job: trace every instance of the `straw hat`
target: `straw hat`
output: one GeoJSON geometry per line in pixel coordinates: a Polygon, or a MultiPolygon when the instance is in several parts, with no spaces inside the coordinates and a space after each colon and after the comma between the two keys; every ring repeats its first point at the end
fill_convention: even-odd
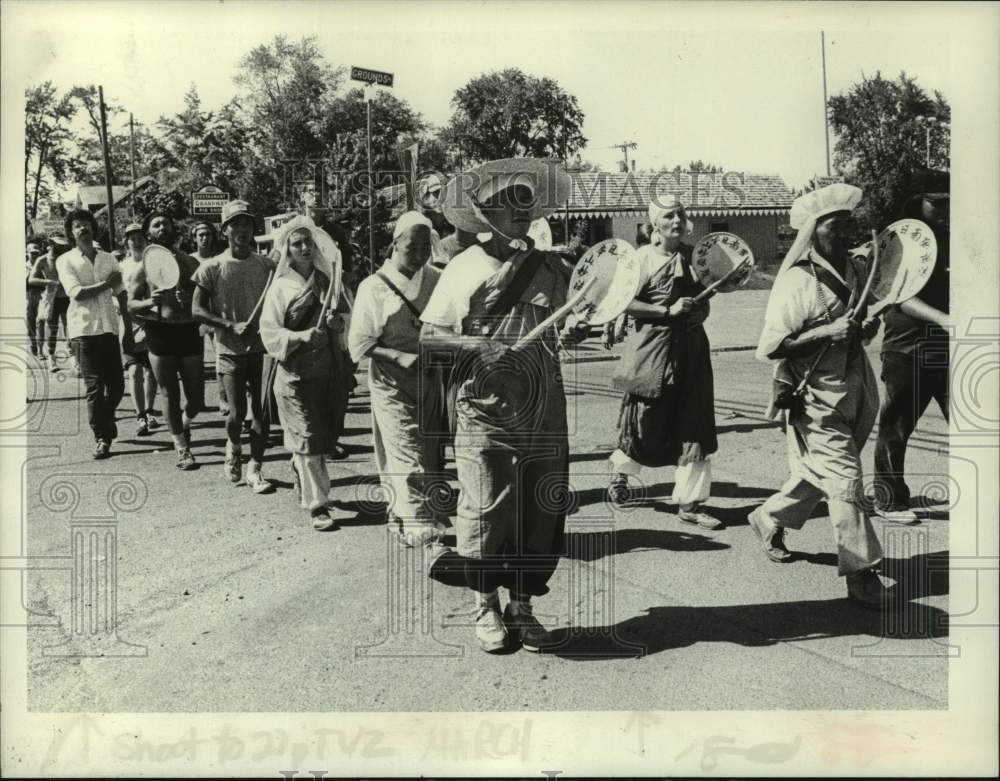
{"type": "Polygon", "coordinates": [[[488,162],[454,177],[445,184],[441,199],[441,205],[445,218],[457,228],[472,234],[494,231],[481,210],[481,205],[501,190],[514,186],[525,186],[533,193],[533,202],[529,211],[530,219],[534,220],[558,210],[568,200],[570,185],[569,177],[558,161],[529,158],[509,158],[488,162]]]}

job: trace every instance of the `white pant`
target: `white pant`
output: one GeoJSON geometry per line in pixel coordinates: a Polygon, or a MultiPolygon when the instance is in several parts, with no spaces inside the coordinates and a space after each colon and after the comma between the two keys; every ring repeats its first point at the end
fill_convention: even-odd
{"type": "MultiPolygon", "coordinates": [[[[702,461],[696,461],[676,467],[674,489],[671,500],[678,505],[689,505],[702,502],[709,498],[711,485],[711,462],[707,459],[702,461]]],[[[635,461],[618,448],[609,458],[612,473],[638,476],[643,469],[642,465],[635,461]]]]}
{"type": "Polygon", "coordinates": [[[313,510],[327,505],[330,482],[325,462],[325,456],[321,454],[316,455],[292,454],[292,460],[295,468],[298,473],[301,486],[301,508],[313,510]]]}

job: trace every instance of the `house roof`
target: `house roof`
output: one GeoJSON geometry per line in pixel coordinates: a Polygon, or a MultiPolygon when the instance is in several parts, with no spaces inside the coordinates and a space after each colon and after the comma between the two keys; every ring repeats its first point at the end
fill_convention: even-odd
{"type": "MultiPolygon", "coordinates": [[[[82,186],[78,188],[77,195],[81,203],[86,206],[95,205],[106,205],[107,201],[107,191],[105,185],[95,185],[93,186],[82,186]]],[[[119,185],[112,185],[113,196],[116,202],[125,196],[129,190],[129,186],[119,185]]]]}
{"type": "MultiPolygon", "coordinates": [[[[129,197],[133,190],[133,185],[123,186],[116,186],[113,186],[114,205],[116,206],[129,197]]],[[[135,181],[134,188],[137,193],[151,183],[155,181],[153,176],[144,176],[135,181]]],[[[106,204],[102,200],[103,205],[94,212],[96,216],[102,214],[107,208],[106,204]]],[[[105,191],[102,186],[102,191],[105,191]]]]}
{"type": "Polygon", "coordinates": [[[684,203],[690,216],[758,214],[782,214],[789,210],[794,199],[793,193],[778,175],[745,173],[732,171],[716,173],[667,172],[655,174],[592,172],[571,173],[571,190],[567,205],[559,211],[608,217],[616,213],[645,212],[654,193],[659,197],[675,195],[684,203]]]}

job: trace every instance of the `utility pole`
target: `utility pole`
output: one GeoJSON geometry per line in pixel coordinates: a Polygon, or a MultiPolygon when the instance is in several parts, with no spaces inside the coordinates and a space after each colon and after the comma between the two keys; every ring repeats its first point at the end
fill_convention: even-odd
{"type": "Polygon", "coordinates": [[[628,150],[637,148],[637,144],[634,142],[627,141],[617,144],[611,145],[607,148],[613,148],[620,149],[624,155],[624,171],[628,173],[629,169],[628,150]]]}
{"type": "Polygon", "coordinates": [[[101,126],[101,138],[103,154],[107,200],[109,243],[108,252],[113,251],[115,244],[114,201],[113,196],[112,175],[107,134],[106,109],[103,97],[103,87],[99,85],[99,103],[101,126]]]}
{"type": "Polygon", "coordinates": [[[823,89],[823,110],[825,137],[826,159],[826,173],[828,177],[831,176],[830,146],[829,142],[828,111],[827,106],[828,102],[827,91],[826,64],[825,53],[825,32],[821,30],[821,49],[822,67],[823,89]]]}
{"type": "Polygon", "coordinates": [[[130,152],[131,174],[131,194],[129,203],[130,207],[129,209],[130,217],[135,217],[135,197],[136,175],[135,150],[134,125],[133,115],[130,112],[129,130],[130,128],[130,152]]]}

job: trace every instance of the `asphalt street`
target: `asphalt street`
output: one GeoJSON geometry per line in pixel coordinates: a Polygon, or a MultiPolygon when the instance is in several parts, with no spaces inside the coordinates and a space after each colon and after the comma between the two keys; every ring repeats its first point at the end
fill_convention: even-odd
{"type": "MultiPolygon", "coordinates": [[[[330,464],[333,505],[344,526],[333,533],[315,533],[294,500],[287,455],[274,435],[264,471],[278,489],[265,497],[226,481],[222,468],[225,434],[212,381],[206,386],[210,409],[197,419],[192,435],[198,471],[179,472],[166,429],[137,438],[128,396],[118,410],[120,434],[108,461],[94,462],[80,379],[36,367],[29,381],[33,432],[25,477],[27,553],[35,563],[23,582],[30,611],[28,705],[36,711],[327,711],[839,709],[943,709],[948,703],[948,567],[947,427],[937,408],[927,412],[911,442],[907,466],[921,525],[902,527],[875,522],[886,549],[885,572],[899,583],[896,607],[883,615],[847,603],[825,507],[787,542],[799,556],[784,566],[765,559],[745,515],[784,482],[787,470],[783,433],[764,417],[770,370],[745,349],[757,335],[766,292],[750,291],[717,298],[708,326],[713,347],[719,450],[713,459],[713,489],[709,509],[726,527],[710,533],[681,523],[673,513],[671,468],[647,471],[630,505],[616,509],[606,502],[607,457],[615,445],[619,395],[609,387],[615,357],[591,338],[564,366],[572,446],[570,509],[563,561],[535,612],[564,642],[551,654],[484,655],[474,642],[470,594],[429,581],[420,574],[418,554],[406,553],[389,537],[374,481],[367,392],[363,381],[352,401],[344,440],[350,457],[330,464]],[[96,582],[82,551],[99,539],[96,582]]],[[[874,436],[863,456],[870,471],[874,436]]],[[[878,371],[877,343],[869,351],[878,371]]]]}

